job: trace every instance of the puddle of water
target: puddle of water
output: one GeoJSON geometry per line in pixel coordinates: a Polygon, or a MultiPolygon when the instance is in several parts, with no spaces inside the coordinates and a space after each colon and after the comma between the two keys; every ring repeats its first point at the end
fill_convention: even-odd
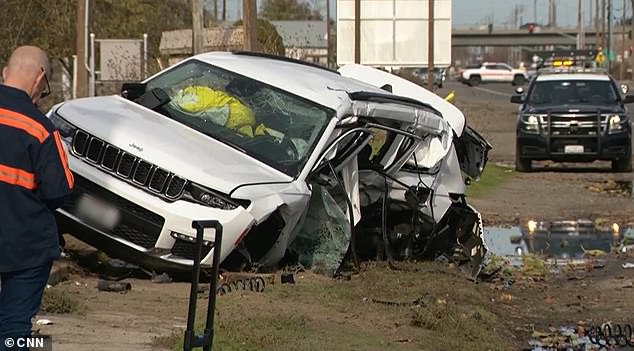
{"type": "Polygon", "coordinates": [[[497,227],[484,227],[484,242],[491,253],[500,256],[508,257],[513,265],[521,264],[521,256],[528,254],[533,254],[557,260],[583,259],[589,250],[599,250],[607,252],[620,245],[623,238],[628,237],[634,238],[634,230],[630,229],[612,228],[600,229],[595,227],[592,221],[585,220],[578,220],[574,221],[536,222],[529,223],[526,227],[501,228],[497,227]]]}

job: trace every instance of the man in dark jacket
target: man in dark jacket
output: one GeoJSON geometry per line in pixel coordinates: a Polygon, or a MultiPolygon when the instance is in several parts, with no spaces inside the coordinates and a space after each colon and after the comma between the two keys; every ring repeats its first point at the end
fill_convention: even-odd
{"type": "Polygon", "coordinates": [[[0,85],[0,350],[21,350],[17,339],[31,335],[31,319],[37,313],[52,264],[60,255],[58,234],[53,211],[62,204],[71,193],[73,186],[73,177],[68,167],[66,155],[59,133],[48,119],[35,107],[38,101],[50,93],[47,75],[49,71],[49,59],[41,49],[31,46],[21,46],[13,52],[6,67],[2,71],[4,84],[0,85]]]}

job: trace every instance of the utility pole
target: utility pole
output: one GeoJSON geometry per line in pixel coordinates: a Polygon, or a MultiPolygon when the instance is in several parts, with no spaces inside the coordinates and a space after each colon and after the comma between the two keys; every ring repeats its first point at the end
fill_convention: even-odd
{"type": "MultiPolygon", "coordinates": [[[[631,3],[631,29],[630,33],[633,35],[631,37],[630,48],[634,48],[634,0],[632,0],[631,3]]],[[[634,53],[630,53],[630,61],[629,59],[630,64],[630,68],[632,68],[632,75],[633,76],[630,78],[634,80],[634,63],[633,65],[634,59],[634,53]]]]}
{"type": "Polygon", "coordinates": [[[583,26],[582,7],[582,0],[578,0],[577,9],[577,48],[578,50],[583,49],[585,45],[584,40],[584,30],[583,26]]]}
{"type": "Polygon", "coordinates": [[[361,61],[361,35],[360,31],[361,27],[361,22],[360,18],[361,6],[360,0],[355,0],[354,7],[354,28],[355,32],[354,55],[354,62],[360,65],[361,61]]]}
{"type": "Polygon", "coordinates": [[[605,0],[601,0],[601,48],[603,49],[605,46],[605,26],[606,8],[605,0]]]}
{"type": "Polygon", "coordinates": [[[536,23],[537,23],[537,0],[534,0],[533,3],[533,12],[534,10],[533,16],[534,14],[533,22],[536,23]]]}
{"type": "Polygon", "coordinates": [[[222,21],[226,21],[226,0],[222,0],[222,21]]]}
{"type": "Polygon", "coordinates": [[[326,0],[326,35],[327,53],[326,66],[330,68],[331,60],[330,62],[331,56],[331,42],[332,44],[331,35],[330,14],[330,0],[326,0]]]}
{"type": "Polygon", "coordinates": [[[191,0],[192,12],[192,51],[194,55],[199,54],[203,52],[203,32],[204,28],[203,23],[203,0],[191,0]]]}
{"type": "Polygon", "coordinates": [[[247,51],[251,51],[258,52],[257,31],[257,5],[256,0],[243,0],[243,12],[244,34],[244,49],[247,51]]]}
{"type": "Polygon", "coordinates": [[[428,12],[429,16],[428,21],[428,73],[428,90],[433,91],[433,80],[434,58],[434,17],[435,19],[434,10],[434,0],[428,0],[429,7],[428,12]]]}
{"type": "Polygon", "coordinates": [[[608,60],[608,73],[612,67],[612,63],[610,59],[610,55],[612,54],[612,0],[608,0],[608,50],[608,54],[606,55],[608,60]]]}
{"type": "Polygon", "coordinates": [[[87,9],[85,0],[77,0],[76,35],[76,78],[76,97],[84,97],[88,96],[88,78],[85,59],[87,47],[86,46],[86,36],[87,34],[85,29],[86,23],[86,13],[87,9]]]}
{"type": "Polygon", "coordinates": [[[218,19],[218,0],[213,0],[212,3],[213,11],[212,9],[213,16],[213,20],[215,23],[218,19]]]}
{"type": "Polygon", "coordinates": [[[626,19],[627,1],[623,1],[622,13],[621,28],[621,51],[620,49],[621,60],[619,66],[619,79],[622,80],[624,79],[625,68],[626,64],[626,59],[625,50],[626,46],[625,23],[626,19]]]}
{"type": "Polygon", "coordinates": [[[548,21],[548,26],[551,27],[556,27],[556,9],[555,0],[549,0],[549,4],[548,21]]]}

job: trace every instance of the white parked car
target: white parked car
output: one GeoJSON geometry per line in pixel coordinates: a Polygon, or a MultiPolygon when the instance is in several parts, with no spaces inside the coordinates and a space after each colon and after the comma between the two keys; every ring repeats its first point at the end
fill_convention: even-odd
{"type": "Polygon", "coordinates": [[[460,81],[471,86],[476,86],[481,83],[492,82],[508,82],[514,85],[520,86],[524,84],[528,79],[526,71],[513,68],[507,64],[503,63],[485,62],[484,63],[466,67],[461,73],[459,77],[460,81]]]}
{"type": "MultiPolygon", "coordinates": [[[[396,179],[415,153],[434,167],[441,167],[457,128],[435,108],[419,100],[396,95],[380,88],[307,63],[258,54],[221,52],[201,54],[181,62],[138,84],[124,86],[121,95],[80,99],[59,104],[49,111],[49,117],[60,130],[69,153],[69,164],[76,177],[76,187],[72,200],[57,213],[60,231],[71,234],[113,256],[158,272],[186,271],[193,265],[195,232],[191,221],[215,219],[223,225],[223,236],[220,258],[226,266],[243,268],[244,264],[274,266],[287,255],[291,244],[302,230],[307,215],[312,210],[311,197],[318,188],[320,194],[331,192],[344,203],[351,227],[348,237],[355,246],[354,228],[358,227],[370,202],[362,203],[364,187],[360,174],[370,170],[387,180],[396,179]]],[[[461,239],[468,230],[477,234],[477,221],[456,220],[451,225],[461,239]]],[[[210,265],[213,255],[214,232],[210,230],[205,232],[203,265],[210,265]]],[[[444,191],[435,185],[427,188],[440,190],[430,196],[432,207],[444,191]]],[[[431,234],[444,237],[447,233],[434,230],[431,234]]],[[[457,194],[456,202],[464,202],[464,196],[457,194]]],[[[452,151],[452,165],[459,161],[452,151]]]]}

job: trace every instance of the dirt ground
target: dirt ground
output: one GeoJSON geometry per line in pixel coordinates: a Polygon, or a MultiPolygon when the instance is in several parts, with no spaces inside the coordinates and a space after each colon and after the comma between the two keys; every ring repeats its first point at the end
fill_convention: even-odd
{"type": "MultiPolygon", "coordinates": [[[[564,267],[559,273],[540,272],[527,274],[511,273],[477,284],[468,281],[454,268],[432,263],[417,265],[418,274],[406,284],[411,291],[423,292],[435,300],[464,307],[482,308],[495,316],[487,327],[495,341],[472,335],[473,343],[456,345],[451,342],[430,342],[447,333],[442,327],[412,328],[414,324],[400,319],[398,312],[364,307],[353,309],[326,292],[347,285],[359,295],[345,293],[356,304],[363,297],[384,292],[374,286],[384,280],[406,281],[405,275],[375,266],[366,267],[348,282],[333,283],[332,279],[306,273],[294,288],[276,285],[270,294],[241,293],[219,297],[218,323],[222,326],[217,331],[219,339],[233,334],[230,328],[251,323],[258,318],[271,318],[281,313],[299,316],[286,326],[275,327],[268,346],[255,347],[245,341],[244,347],[219,347],[218,350],[279,350],[284,349],[311,350],[326,349],[349,350],[519,350],[528,347],[527,340],[538,331],[544,331],[564,325],[593,324],[609,321],[633,323],[634,302],[631,298],[634,269],[622,269],[621,264],[634,261],[634,257],[611,253],[579,266],[564,267]],[[299,293],[303,284],[323,286],[319,300],[301,302],[299,293]],[[368,335],[366,344],[347,342],[344,335],[362,332],[368,335]],[[278,340],[285,330],[292,330],[291,339],[305,340],[299,343],[278,340]],[[331,337],[338,344],[313,342],[331,337]],[[293,329],[297,323],[307,326],[304,330],[293,329]],[[323,335],[310,331],[316,328],[323,331],[323,335]],[[244,324],[236,315],[244,315],[244,324]]],[[[156,284],[147,279],[128,279],[133,287],[127,294],[100,292],[96,290],[97,276],[76,267],[67,280],[52,288],[80,301],[83,306],[79,312],[60,314],[43,313],[37,317],[53,320],[53,325],[34,326],[42,333],[54,336],[54,350],[162,350],[165,345],[157,340],[183,331],[190,285],[185,283],[156,284]]],[[[562,165],[543,162],[536,172],[516,174],[485,195],[467,200],[481,211],[485,224],[514,226],[523,224],[530,219],[538,220],[602,218],[625,227],[634,225],[634,203],[630,194],[601,191],[602,187],[614,181],[631,182],[634,178],[632,173],[610,173],[608,163],[562,165]]],[[[458,106],[467,114],[468,123],[486,137],[493,146],[489,160],[491,164],[512,165],[514,160],[515,106],[508,102],[512,87],[487,85],[477,90],[453,82],[438,92],[441,96],[452,90],[456,90],[458,106]]],[[[393,300],[407,300],[413,296],[402,296],[399,289],[393,289],[393,300]]],[[[70,247],[78,253],[86,249],[70,238],[70,247]]],[[[448,322],[447,328],[461,329],[460,324],[455,327],[448,322]]],[[[256,323],[252,328],[267,328],[256,323]]],[[[447,334],[456,339],[461,335],[447,334]]]]}

